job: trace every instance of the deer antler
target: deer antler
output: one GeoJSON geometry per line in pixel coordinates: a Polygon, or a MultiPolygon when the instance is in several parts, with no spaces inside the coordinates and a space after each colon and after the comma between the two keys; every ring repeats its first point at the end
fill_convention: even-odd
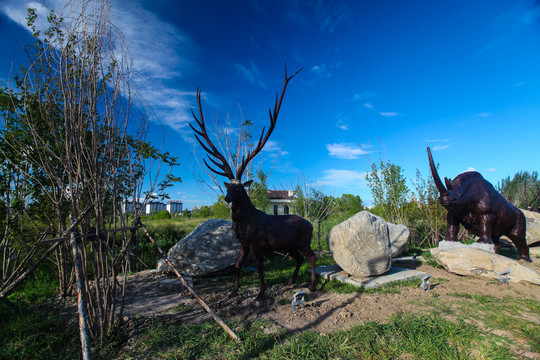
{"type": "Polygon", "coordinates": [[[263,148],[274,129],[278,115],[288,82],[303,68],[301,68],[288,78],[287,73],[287,68],[285,63],[285,80],[280,97],[276,94],[276,100],[273,112],[269,109],[270,120],[271,124],[265,135],[265,128],[263,128],[259,141],[255,149],[242,158],[242,162],[236,173],[236,178],[229,164],[225,158],[217,149],[210,139],[206,130],[204,120],[200,95],[202,94],[198,86],[197,91],[197,99],[200,116],[200,121],[196,116],[192,109],[191,111],[194,118],[199,126],[200,130],[195,129],[190,122],[189,125],[196,134],[195,136],[199,143],[208,154],[208,159],[222,171],[219,171],[212,167],[203,159],[206,166],[213,172],[226,177],[230,180],[235,180],[240,181],[246,167],[249,163],[263,148]],[[205,140],[206,144],[201,140],[201,136],[205,140]]]}
{"type": "Polygon", "coordinates": [[[192,109],[191,111],[194,118],[199,126],[200,130],[195,129],[189,122],[188,124],[196,134],[195,136],[199,143],[208,154],[208,159],[222,171],[219,171],[210,166],[206,161],[206,159],[202,159],[206,165],[213,173],[227,177],[230,181],[235,179],[232,169],[225,158],[217,149],[208,136],[205,126],[201,102],[201,92],[198,86],[197,91],[197,101],[198,103],[200,120],[197,118],[192,109]],[[200,138],[201,137],[206,141],[207,147],[200,138]],[[214,160],[214,158],[220,161],[214,160]]]}
{"type": "Polygon", "coordinates": [[[292,76],[288,77],[287,74],[287,67],[285,62],[285,79],[282,91],[278,101],[278,96],[276,92],[276,99],[273,112],[269,109],[270,122],[271,124],[265,136],[265,128],[263,128],[260,138],[257,145],[255,149],[249,153],[245,158],[242,158],[242,162],[236,173],[236,180],[240,180],[246,167],[249,163],[263,148],[274,129],[283,98],[289,81],[299,72],[303,69],[303,67],[296,71],[292,76]]]}

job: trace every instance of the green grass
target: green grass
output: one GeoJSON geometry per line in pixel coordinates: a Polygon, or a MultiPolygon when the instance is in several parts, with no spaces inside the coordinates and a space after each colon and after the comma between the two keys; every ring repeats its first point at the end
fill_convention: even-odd
{"type": "Polygon", "coordinates": [[[65,319],[61,319],[51,307],[21,305],[11,308],[4,304],[0,304],[0,350],[0,359],[66,359],[77,358],[80,351],[80,343],[78,329],[74,323],[67,325],[65,319]]]}
{"type": "Polygon", "coordinates": [[[313,332],[305,332],[298,334],[291,334],[277,328],[267,321],[259,320],[249,323],[235,323],[233,327],[241,339],[240,343],[234,341],[215,323],[207,323],[199,325],[169,324],[160,319],[153,318],[140,330],[135,347],[129,350],[120,350],[111,358],[129,359],[134,358],[174,359],[342,359],[380,359],[405,358],[430,359],[469,359],[473,355],[478,358],[501,359],[513,359],[513,354],[493,341],[486,341],[485,336],[481,330],[462,321],[452,322],[437,315],[430,314],[424,315],[398,314],[384,324],[372,322],[357,325],[345,331],[340,331],[330,334],[317,334],[313,332]]]}

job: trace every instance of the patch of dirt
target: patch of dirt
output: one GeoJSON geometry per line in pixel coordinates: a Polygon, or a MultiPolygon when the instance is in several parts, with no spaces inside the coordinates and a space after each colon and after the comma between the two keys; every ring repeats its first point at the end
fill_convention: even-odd
{"type": "MultiPolygon", "coordinates": [[[[277,327],[293,332],[309,330],[319,333],[328,333],[347,328],[360,323],[372,321],[383,322],[396,313],[427,312],[426,301],[436,298],[442,304],[446,304],[451,309],[457,298],[451,294],[487,295],[500,299],[498,306],[505,307],[505,296],[522,298],[540,301],[540,287],[529,283],[520,283],[500,284],[495,280],[454,275],[444,270],[421,264],[417,269],[431,275],[432,289],[427,292],[411,287],[402,287],[397,294],[376,292],[372,293],[340,294],[319,291],[308,294],[305,307],[298,307],[292,313],[291,304],[293,294],[297,291],[307,289],[300,286],[275,285],[267,289],[267,300],[261,303],[255,300],[259,288],[242,286],[242,278],[240,288],[241,292],[238,297],[229,298],[230,288],[218,278],[205,280],[202,284],[195,283],[194,289],[203,300],[227,323],[233,320],[250,321],[261,317],[269,320],[277,327]]],[[[162,315],[192,323],[211,321],[211,317],[181,285],[179,280],[165,277],[149,270],[132,275],[128,278],[124,315],[128,317],[136,315],[162,315]]],[[[535,270],[540,271],[540,262],[536,259],[532,266],[535,270]]],[[[323,282],[319,280],[318,287],[324,286],[323,282]]],[[[539,319],[527,319],[540,323],[539,319]]]]}

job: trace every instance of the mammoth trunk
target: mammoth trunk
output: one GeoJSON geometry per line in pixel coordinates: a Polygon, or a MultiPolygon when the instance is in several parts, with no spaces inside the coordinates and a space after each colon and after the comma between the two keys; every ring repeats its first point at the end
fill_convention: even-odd
{"type": "Polygon", "coordinates": [[[447,193],[447,190],[443,184],[438,174],[436,167],[432,158],[431,152],[429,147],[427,147],[427,149],[429,160],[430,167],[433,178],[433,179],[438,190],[441,195],[447,193]]]}

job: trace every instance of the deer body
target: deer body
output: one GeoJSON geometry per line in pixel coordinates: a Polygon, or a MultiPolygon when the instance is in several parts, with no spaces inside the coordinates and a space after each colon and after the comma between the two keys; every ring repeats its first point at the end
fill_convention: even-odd
{"type": "Polygon", "coordinates": [[[311,266],[311,282],[309,287],[310,291],[315,291],[316,276],[315,271],[316,256],[311,249],[310,245],[312,237],[313,228],[310,222],[297,215],[269,215],[255,208],[248,196],[243,184],[239,183],[226,184],[227,192],[225,200],[232,203],[232,211],[233,229],[241,245],[241,250],[235,264],[235,281],[234,290],[230,295],[234,296],[238,294],[240,270],[243,262],[250,251],[252,252],[256,262],[259,275],[260,289],[257,299],[263,299],[266,288],[264,281],[263,251],[267,250],[288,252],[296,261],[296,267],[289,282],[289,286],[293,284],[297,277],[299,269],[303,261],[304,256],[308,258],[311,266]]]}
{"type": "Polygon", "coordinates": [[[270,125],[267,131],[263,130],[256,147],[245,156],[236,171],[236,176],[227,160],[213,143],[206,130],[201,103],[200,90],[197,88],[197,98],[199,109],[199,119],[192,113],[198,125],[198,129],[189,124],[195,133],[195,137],[206,152],[213,167],[204,160],[205,165],[213,172],[219,175],[227,177],[232,183],[225,183],[227,193],[224,200],[232,204],[232,211],[233,229],[241,245],[241,249],[235,264],[235,280],[234,289],[230,295],[238,295],[240,269],[243,262],[250,251],[254,254],[257,265],[260,283],[260,289],[257,299],[263,299],[265,295],[263,256],[263,250],[277,250],[288,252],[296,261],[296,267],[289,282],[290,285],[295,281],[304,256],[309,259],[311,267],[311,282],[309,287],[310,291],[315,291],[315,284],[316,280],[315,269],[316,258],[310,246],[313,229],[311,223],[297,215],[290,215],[272,216],[256,209],[251,202],[245,188],[252,184],[252,180],[242,183],[241,179],[246,167],[263,148],[274,129],[287,84],[298,72],[289,77],[285,67],[285,81],[280,98],[276,96],[276,100],[273,111],[269,109],[270,125]]]}

